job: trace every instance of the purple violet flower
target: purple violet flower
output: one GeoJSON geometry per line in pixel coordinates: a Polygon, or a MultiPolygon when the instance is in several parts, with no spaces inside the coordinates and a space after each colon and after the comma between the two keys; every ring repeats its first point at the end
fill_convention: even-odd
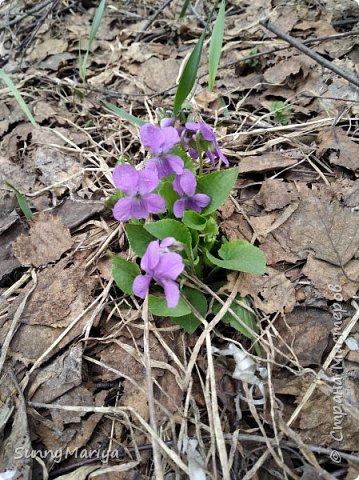
{"type": "Polygon", "coordinates": [[[226,165],[228,166],[229,164],[228,160],[222,152],[219,147],[219,145],[215,135],[211,128],[206,123],[188,122],[185,125],[186,130],[192,134],[192,138],[189,139],[185,137],[185,142],[188,143],[189,148],[189,152],[192,158],[197,159],[199,154],[196,148],[196,136],[199,131],[201,138],[210,144],[208,150],[204,152],[213,164],[216,158],[218,158],[226,165]]]}
{"type": "Polygon", "coordinates": [[[179,156],[168,153],[172,148],[180,142],[180,138],[176,129],[171,126],[166,126],[162,128],[149,123],[145,123],[140,130],[141,141],[144,146],[149,149],[154,156],[148,161],[148,166],[152,168],[155,167],[160,179],[171,175],[172,173],[181,174],[183,170],[184,164],[183,160],[179,156]]]}
{"type": "Polygon", "coordinates": [[[166,237],[160,244],[158,240],[150,242],[144,255],[141,261],[141,269],[146,272],[145,275],[138,275],[134,280],[133,287],[133,291],[136,296],[144,299],[148,293],[150,284],[152,280],[164,288],[165,295],[168,307],[173,308],[177,306],[180,296],[179,287],[176,281],[178,277],[183,271],[185,267],[183,260],[180,254],[170,251],[169,247],[178,243],[173,237],[166,237]]]}
{"type": "Polygon", "coordinates": [[[182,198],[175,201],[173,208],[174,215],[178,218],[182,218],[184,213],[185,209],[190,209],[199,212],[210,203],[211,199],[207,194],[195,193],[197,185],[196,178],[194,174],[190,170],[184,169],[182,174],[177,176],[173,183],[173,188],[182,198]]]}
{"type": "Polygon", "coordinates": [[[123,198],[116,202],[113,210],[113,214],[116,220],[124,222],[132,218],[141,219],[147,218],[150,213],[155,214],[161,213],[165,211],[165,201],[160,195],[152,192],[159,185],[159,179],[156,171],[148,168],[138,171],[133,166],[126,164],[116,165],[113,174],[113,180],[116,187],[128,196],[123,198]]]}

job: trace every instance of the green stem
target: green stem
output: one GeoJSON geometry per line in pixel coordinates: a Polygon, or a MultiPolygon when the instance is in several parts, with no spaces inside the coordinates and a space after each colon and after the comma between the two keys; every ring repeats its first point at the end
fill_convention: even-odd
{"type": "Polygon", "coordinates": [[[190,267],[193,274],[195,274],[195,267],[191,253],[189,248],[186,244],[185,249],[185,251],[190,264],[190,267]]]}
{"type": "Polygon", "coordinates": [[[218,272],[220,269],[221,271],[221,267],[217,266],[215,266],[209,273],[206,277],[207,282],[210,278],[212,278],[214,274],[218,272]]]}
{"type": "Polygon", "coordinates": [[[199,174],[200,176],[203,175],[203,156],[202,152],[200,153],[199,154],[199,174]]]}

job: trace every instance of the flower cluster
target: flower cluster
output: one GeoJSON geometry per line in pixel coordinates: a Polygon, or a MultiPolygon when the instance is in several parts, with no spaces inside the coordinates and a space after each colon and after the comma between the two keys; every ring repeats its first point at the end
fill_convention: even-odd
{"type": "MultiPolygon", "coordinates": [[[[203,193],[196,193],[197,185],[196,177],[192,171],[185,167],[184,160],[173,152],[174,147],[181,145],[195,161],[198,157],[201,162],[204,155],[213,163],[217,158],[228,166],[228,161],[219,148],[215,135],[207,124],[190,122],[178,129],[174,128],[175,118],[163,118],[159,126],[148,123],[143,125],[140,130],[140,136],[142,144],[150,152],[151,157],[147,162],[144,169],[139,170],[128,164],[116,165],[113,174],[113,182],[120,191],[122,196],[116,203],[113,209],[113,214],[116,219],[123,222],[133,219],[147,219],[150,214],[158,215],[165,212],[166,208],[165,200],[156,191],[162,179],[175,175],[172,185],[173,191],[180,197],[173,203],[173,213],[176,218],[182,218],[186,209],[192,210],[198,213],[211,202],[211,198],[203,193]]],[[[168,237],[161,242],[157,241],[150,242],[141,262],[141,268],[147,273],[137,276],[133,284],[133,292],[142,299],[148,292],[150,283],[152,279],[164,289],[168,307],[175,307],[179,300],[179,288],[176,280],[184,269],[182,256],[168,249],[174,246],[175,239],[168,237]]]]}

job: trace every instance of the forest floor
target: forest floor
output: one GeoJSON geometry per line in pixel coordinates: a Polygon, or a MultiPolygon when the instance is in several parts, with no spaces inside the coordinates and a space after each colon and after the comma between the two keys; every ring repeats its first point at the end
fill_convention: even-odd
{"type": "Polygon", "coordinates": [[[208,91],[206,39],[198,79],[187,108],[214,127],[220,144],[231,165],[239,167],[240,175],[231,197],[217,212],[221,231],[229,239],[245,239],[259,246],[266,254],[268,267],[264,276],[241,275],[239,282],[230,274],[220,293],[225,298],[248,297],[258,333],[254,343],[230,324],[220,323],[204,336],[202,327],[190,336],[168,319],[153,319],[148,337],[157,429],[150,421],[142,313],[137,299],[122,294],[112,281],[110,251],[132,257],[123,228],[103,201],[113,193],[112,170],[122,155],[140,163],[144,158],[138,127],[116,115],[103,103],[103,99],[146,121],[153,121],[158,108],[171,109],[180,67],[198,39],[213,5],[207,1],[192,2],[182,20],[180,14],[183,2],[109,0],[87,60],[86,82],[79,76],[79,40],[84,54],[97,2],[90,0],[0,1],[0,65],[16,85],[37,121],[32,125],[7,87],[0,82],[0,442],[0,479],[154,479],[154,452],[158,453],[164,479],[359,479],[359,311],[359,142],[359,79],[359,2],[327,0],[227,0],[224,42],[215,90],[208,91]],[[230,345],[241,345],[253,358],[252,382],[245,383],[235,378],[236,356],[214,354],[230,345]],[[268,19],[281,31],[302,42],[340,71],[336,74],[259,23],[268,19]],[[24,196],[35,216],[28,222],[20,211],[15,194],[4,182],[12,183],[24,196]],[[349,82],[341,73],[349,71],[349,82]]]}

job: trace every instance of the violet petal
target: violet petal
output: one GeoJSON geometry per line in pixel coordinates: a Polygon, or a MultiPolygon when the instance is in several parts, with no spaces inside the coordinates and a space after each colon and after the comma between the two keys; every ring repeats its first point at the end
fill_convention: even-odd
{"type": "Polygon", "coordinates": [[[179,301],[180,295],[179,287],[177,283],[171,280],[166,280],[162,282],[162,283],[164,290],[168,308],[172,308],[176,307],[179,301]]]}
{"type": "Polygon", "coordinates": [[[186,207],[186,200],[184,199],[178,199],[180,200],[176,200],[173,206],[173,212],[176,218],[182,218],[186,207]]]}
{"type": "Polygon", "coordinates": [[[119,199],[114,206],[113,211],[113,215],[116,220],[124,222],[129,220],[132,216],[132,199],[129,197],[119,199]]]}
{"type": "Polygon", "coordinates": [[[144,194],[152,192],[158,185],[159,183],[159,179],[156,170],[147,167],[139,172],[139,187],[138,189],[139,193],[144,194]]]}
{"type": "Polygon", "coordinates": [[[156,214],[162,213],[165,211],[166,207],[165,201],[161,196],[161,195],[153,193],[151,193],[144,196],[143,199],[149,213],[156,214]]]}
{"type": "Polygon", "coordinates": [[[149,290],[149,286],[152,279],[151,275],[138,275],[134,280],[132,288],[135,295],[143,299],[145,298],[149,290]]]}
{"type": "Polygon", "coordinates": [[[113,172],[113,179],[115,186],[125,194],[130,195],[136,193],[139,181],[139,176],[140,172],[138,171],[132,166],[128,164],[122,164],[116,166],[113,172]]]}
{"type": "Polygon", "coordinates": [[[155,278],[161,279],[162,278],[167,278],[172,280],[176,280],[178,276],[182,273],[184,269],[184,265],[182,257],[177,253],[173,252],[169,252],[161,255],[158,263],[155,270],[155,278]]]}
{"type": "Polygon", "coordinates": [[[141,269],[148,273],[152,273],[158,264],[160,259],[160,252],[159,241],[157,240],[153,240],[155,241],[150,242],[144,255],[141,261],[141,269]]]}

